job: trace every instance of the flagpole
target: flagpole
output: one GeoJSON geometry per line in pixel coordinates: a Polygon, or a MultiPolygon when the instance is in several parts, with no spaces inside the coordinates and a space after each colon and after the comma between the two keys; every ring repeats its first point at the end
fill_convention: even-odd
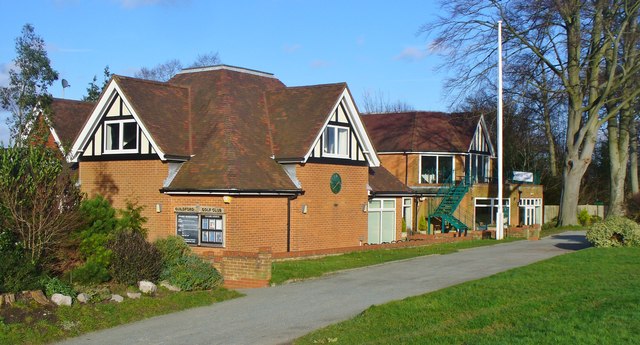
{"type": "Polygon", "coordinates": [[[497,135],[498,155],[497,159],[498,163],[498,197],[497,195],[498,207],[496,225],[496,239],[500,240],[504,238],[503,189],[503,118],[503,84],[502,76],[503,72],[502,67],[502,21],[498,21],[498,94],[497,117],[497,135]]]}

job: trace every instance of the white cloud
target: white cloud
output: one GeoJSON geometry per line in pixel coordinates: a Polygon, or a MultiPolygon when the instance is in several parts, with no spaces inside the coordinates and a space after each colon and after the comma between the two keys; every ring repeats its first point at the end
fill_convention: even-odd
{"type": "Polygon", "coordinates": [[[325,68],[330,66],[330,64],[328,61],[324,60],[321,60],[317,59],[319,60],[314,60],[310,63],[310,67],[314,69],[318,69],[325,68]]]}
{"type": "Polygon", "coordinates": [[[286,53],[293,53],[301,49],[302,47],[302,45],[298,44],[294,44],[288,45],[290,44],[285,44],[283,48],[286,53]]]}
{"type": "Polygon", "coordinates": [[[123,7],[127,9],[131,9],[140,7],[160,5],[161,6],[170,6],[177,5],[190,2],[190,0],[114,0],[118,3],[123,7]]]}
{"type": "Polygon", "coordinates": [[[416,61],[424,59],[425,57],[429,55],[429,51],[427,49],[420,47],[411,46],[407,47],[400,52],[400,54],[396,55],[393,59],[397,60],[416,61]]]}

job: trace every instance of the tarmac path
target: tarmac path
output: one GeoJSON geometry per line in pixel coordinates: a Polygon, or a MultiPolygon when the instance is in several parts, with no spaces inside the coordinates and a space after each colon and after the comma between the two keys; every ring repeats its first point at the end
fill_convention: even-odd
{"type": "Polygon", "coordinates": [[[86,334],[60,343],[65,345],[88,344],[283,344],[319,328],[351,318],[371,306],[430,292],[468,281],[474,280],[566,253],[588,247],[584,231],[572,231],[534,241],[519,241],[463,250],[459,252],[445,255],[432,255],[339,272],[315,279],[269,288],[242,290],[247,296],[207,306],[156,317],[109,329],[86,334]]]}

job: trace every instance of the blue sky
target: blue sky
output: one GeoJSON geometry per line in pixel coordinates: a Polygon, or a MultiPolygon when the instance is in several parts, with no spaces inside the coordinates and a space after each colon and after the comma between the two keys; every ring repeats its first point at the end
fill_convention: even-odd
{"type": "MultiPolygon", "coordinates": [[[[3,18],[0,22],[0,85],[6,85],[8,71],[15,56],[14,42],[25,22],[33,24],[37,33],[45,40],[52,65],[71,86],[65,90],[65,98],[79,99],[86,94],[86,87],[95,74],[101,79],[103,68],[108,64],[113,74],[132,75],[142,67],[151,67],[177,57],[187,66],[201,53],[218,52],[223,63],[273,73],[288,86],[346,82],[359,106],[364,92],[383,93],[391,102],[402,101],[419,110],[447,111],[447,103],[442,94],[444,74],[433,69],[441,63],[441,58],[428,50],[429,38],[418,34],[421,25],[434,18],[440,10],[436,0],[384,1],[339,1],[263,0],[241,1],[157,0],[57,0],[41,1],[26,0],[22,1],[3,1],[3,18]]],[[[54,97],[63,96],[59,80],[50,90],[54,97]]],[[[7,129],[3,119],[0,128],[0,140],[7,142],[7,129]]]]}

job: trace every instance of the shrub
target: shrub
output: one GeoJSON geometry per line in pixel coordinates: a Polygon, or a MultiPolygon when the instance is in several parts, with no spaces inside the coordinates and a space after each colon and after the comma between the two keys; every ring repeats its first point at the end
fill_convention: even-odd
{"type": "Polygon", "coordinates": [[[118,226],[118,221],[116,217],[116,211],[104,197],[100,196],[93,197],[95,198],[84,200],[81,204],[80,211],[87,223],[87,227],[81,230],[77,235],[80,241],[79,250],[85,262],[84,264],[73,271],[73,275],[77,281],[85,284],[107,282],[110,278],[108,268],[110,264],[112,253],[106,246],[113,235],[118,226]]]}
{"type": "Polygon", "coordinates": [[[625,217],[609,217],[603,221],[594,224],[587,230],[587,240],[597,247],[608,247],[631,246],[640,246],[640,225],[637,223],[625,217]]]}
{"type": "Polygon", "coordinates": [[[43,285],[45,292],[48,297],[51,297],[53,294],[58,293],[75,298],[77,294],[71,285],[67,284],[55,277],[53,278],[43,278],[43,285]]]}
{"type": "Polygon", "coordinates": [[[39,267],[31,261],[28,254],[20,242],[19,243],[15,235],[9,232],[0,232],[0,292],[18,292],[26,290],[33,290],[41,288],[40,279],[41,281],[41,273],[39,267]]]}
{"type": "Polygon", "coordinates": [[[132,285],[141,280],[157,281],[162,271],[163,266],[162,255],[158,249],[152,244],[147,242],[143,234],[139,232],[121,232],[116,234],[113,240],[108,244],[113,254],[111,260],[110,271],[111,275],[116,282],[132,285]]]}
{"type": "Polygon", "coordinates": [[[157,240],[154,244],[160,252],[162,256],[162,260],[165,267],[172,266],[181,258],[187,256],[191,253],[189,246],[185,243],[184,239],[178,236],[169,236],[169,237],[162,239],[157,240]]]}
{"type": "Polygon", "coordinates": [[[405,218],[403,216],[402,221],[402,225],[401,223],[402,229],[401,227],[402,231],[402,232],[406,232],[407,230],[407,226],[405,218]]]}
{"type": "Polygon", "coordinates": [[[578,220],[582,226],[589,226],[592,224],[591,220],[592,218],[587,209],[583,208],[584,209],[580,210],[577,216],[578,220]]]}
{"type": "Polygon", "coordinates": [[[218,287],[222,282],[222,277],[215,268],[208,263],[196,256],[191,254],[191,255],[184,256],[175,261],[173,265],[166,267],[162,274],[162,279],[166,280],[171,284],[181,288],[183,290],[187,291],[212,289],[218,287]]]}
{"type": "Polygon", "coordinates": [[[424,217],[420,217],[419,223],[418,225],[418,229],[422,231],[428,230],[427,229],[427,222],[425,218],[424,217]]]}

